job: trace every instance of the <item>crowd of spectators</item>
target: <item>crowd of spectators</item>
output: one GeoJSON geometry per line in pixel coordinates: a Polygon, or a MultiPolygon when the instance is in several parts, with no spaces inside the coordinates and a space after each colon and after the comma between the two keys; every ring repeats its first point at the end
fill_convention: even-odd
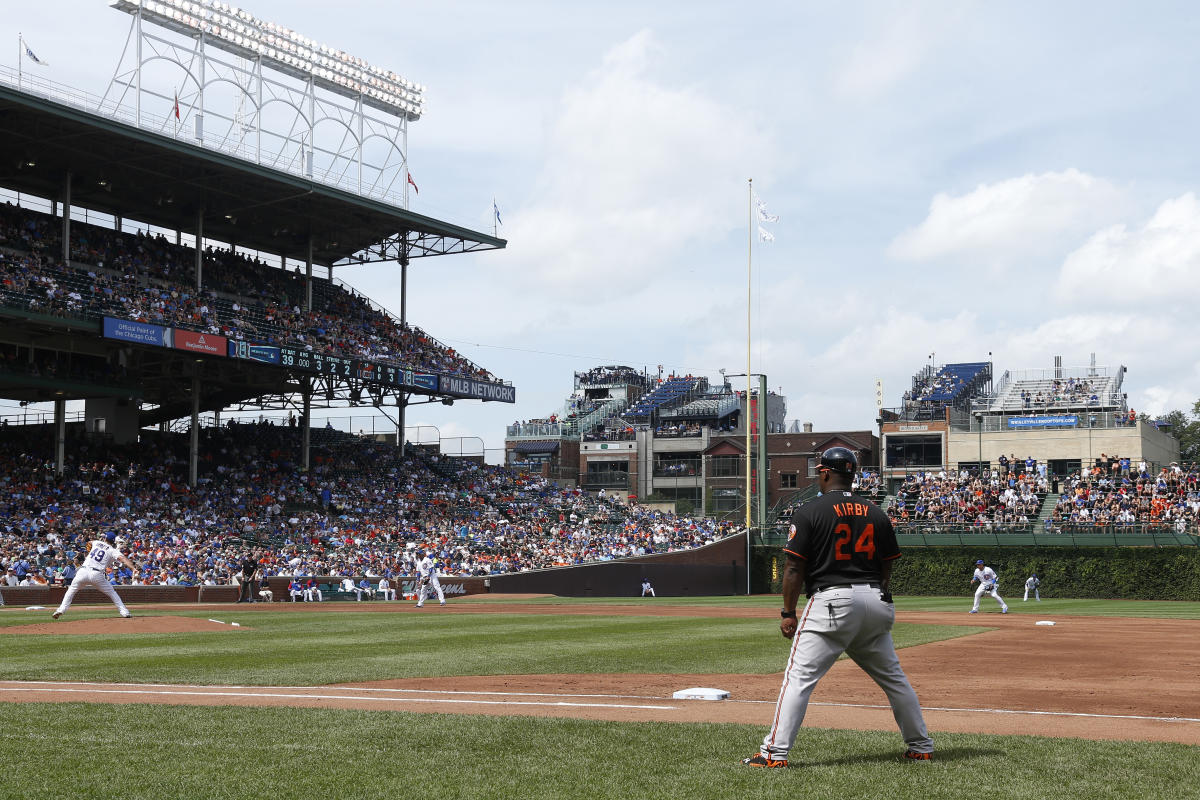
{"type": "Polygon", "coordinates": [[[1071,378],[1065,379],[1054,379],[1046,391],[1039,390],[1034,392],[1024,388],[1020,395],[1024,408],[1085,406],[1100,406],[1101,400],[1099,395],[1100,387],[1094,386],[1091,380],[1071,378]]]}
{"type": "Polygon", "coordinates": [[[1050,521],[1053,527],[1125,527],[1141,525],[1169,526],[1181,531],[1196,526],[1200,519],[1200,468],[1194,463],[1184,465],[1174,462],[1154,472],[1145,460],[1133,462],[1127,458],[1102,455],[1091,468],[1083,469],[1065,480],[1050,521]]]}
{"type": "Polygon", "coordinates": [[[261,565],[264,576],[408,576],[420,550],[433,554],[443,575],[489,575],[686,549],[710,543],[733,532],[729,524],[655,511],[555,485],[543,478],[429,453],[417,447],[404,459],[391,447],[337,431],[318,429],[309,472],[296,468],[300,434],[293,428],[266,423],[232,424],[203,432],[198,486],[188,487],[186,437],[173,434],[145,434],[138,445],[118,446],[71,434],[63,477],[56,476],[46,428],[0,430],[0,569],[6,581],[67,583],[89,540],[114,529],[127,538],[135,570],[118,570],[116,580],[124,584],[217,585],[230,583],[248,553],[261,565]]]}
{"type": "Polygon", "coordinates": [[[96,319],[105,315],[273,345],[292,345],[314,352],[373,361],[421,370],[448,372],[493,381],[492,375],[414,326],[401,323],[371,305],[367,299],[325,279],[313,278],[313,309],[306,310],[307,278],[299,273],[271,267],[236,251],[206,248],[203,257],[203,289],[195,289],[195,250],[143,233],[125,233],[76,222],[71,227],[71,265],[61,265],[61,225],[56,219],[8,203],[0,207],[0,303],[46,314],[96,319]]]}
{"type": "Polygon", "coordinates": [[[886,510],[894,525],[899,528],[911,525],[938,525],[973,526],[988,530],[1005,529],[1018,529],[1032,525],[1039,513],[1042,499],[1048,490],[1045,477],[1032,472],[985,470],[980,473],[964,470],[956,472],[924,472],[909,475],[886,510]]]}
{"type": "Polygon", "coordinates": [[[650,378],[647,374],[626,366],[602,366],[575,373],[576,385],[633,385],[645,388],[649,385],[650,378]]]}

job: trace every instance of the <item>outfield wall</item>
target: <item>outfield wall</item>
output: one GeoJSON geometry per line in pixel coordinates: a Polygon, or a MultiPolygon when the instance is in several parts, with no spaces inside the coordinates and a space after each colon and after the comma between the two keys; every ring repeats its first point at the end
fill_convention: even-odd
{"type": "MultiPolygon", "coordinates": [[[[1042,597],[1200,601],[1200,547],[1003,547],[982,545],[975,547],[908,547],[894,567],[892,590],[896,595],[970,597],[975,589],[970,583],[977,559],[982,559],[999,574],[1001,595],[1007,599],[1023,596],[1025,580],[1034,572],[1040,577],[1042,597]]],[[[755,547],[752,554],[753,588],[755,593],[780,593],[784,554],[778,547],[755,547]]]]}
{"type": "MultiPolygon", "coordinates": [[[[580,597],[640,597],[642,578],[649,578],[658,596],[704,596],[746,594],[746,539],[743,533],[703,547],[613,561],[483,577],[440,576],[440,582],[447,598],[486,593],[525,593],[580,597]]],[[[238,599],[239,586],[208,587],[152,586],[115,586],[126,604],[164,603],[232,603],[238,599]]],[[[57,607],[67,588],[55,587],[1,587],[0,591],[7,605],[57,607]]],[[[334,587],[342,581],[342,576],[314,576],[328,600],[353,598],[353,594],[337,591],[334,587]]],[[[275,602],[289,602],[288,589],[291,578],[280,576],[267,579],[266,583],[273,593],[275,602]]],[[[80,590],[73,602],[79,604],[109,604],[108,598],[91,588],[80,590]]],[[[415,591],[415,578],[407,577],[392,581],[401,596],[415,591]]]]}

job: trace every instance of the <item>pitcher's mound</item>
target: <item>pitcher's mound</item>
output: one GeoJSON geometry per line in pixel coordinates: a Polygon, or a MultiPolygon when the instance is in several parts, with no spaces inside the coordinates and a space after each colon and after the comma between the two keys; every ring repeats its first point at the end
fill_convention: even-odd
{"type": "Polygon", "coordinates": [[[204,619],[170,616],[135,616],[131,618],[112,617],[108,618],[71,620],[67,619],[0,628],[0,634],[85,634],[95,635],[210,632],[215,631],[242,631],[248,628],[212,622],[204,619]]]}

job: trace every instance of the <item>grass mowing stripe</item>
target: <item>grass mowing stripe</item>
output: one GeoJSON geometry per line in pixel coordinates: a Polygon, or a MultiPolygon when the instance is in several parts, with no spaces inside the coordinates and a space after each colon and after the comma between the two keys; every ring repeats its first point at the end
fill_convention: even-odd
{"type": "MultiPolygon", "coordinates": [[[[275,685],[313,685],[424,676],[552,673],[602,673],[773,674],[782,669],[788,646],[771,619],[659,617],[619,617],[494,614],[432,616],[340,613],[334,614],[257,611],[244,617],[251,629],[183,634],[153,634],[100,636],[8,635],[4,640],[5,658],[0,661],[0,679],[275,685]]],[[[984,630],[977,627],[897,625],[894,637],[901,646],[950,638],[984,630]]]]}
{"type": "MultiPolygon", "coordinates": [[[[1178,619],[1200,619],[1200,602],[1179,601],[1107,600],[1044,597],[1041,602],[1021,600],[1024,585],[1001,592],[1015,613],[1034,613],[1178,619]]],[[[606,606],[610,605],[665,606],[683,606],[696,608],[700,614],[705,607],[778,609],[780,600],[779,595],[700,597],[669,597],[647,598],[633,597],[599,598],[546,597],[542,598],[494,599],[484,594],[457,599],[455,603],[472,603],[485,604],[497,602],[516,605],[606,606]]],[[[973,599],[973,590],[965,591],[960,597],[895,596],[897,611],[963,612],[969,609],[973,599]]]]}
{"type": "Polygon", "coordinates": [[[981,784],[994,797],[1040,797],[1048,791],[1072,800],[1193,795],[1195,788],[1194,768],[1200,748],[1166,743],[1099,742],[998,736],[937,734],[937,760],[928,764],[904,764],[899,757],[904,746],[896,733],[802,729],[788,770],[756,770],[740,766],[737,759],[753,751],[763,732],[759,727],[721,724],[625,723],[572,720],[274,708],[0,704],[0,756],[5,764],[5,793],[9,796],[76,798],[186,797],[192,800],[270,796],[334,798],[427,793],[440,797],[496,800],[586,797],[590,800],[663,800],[679,798],[879,797],[900,800],[960,800],[978,793],[981,784]]]}

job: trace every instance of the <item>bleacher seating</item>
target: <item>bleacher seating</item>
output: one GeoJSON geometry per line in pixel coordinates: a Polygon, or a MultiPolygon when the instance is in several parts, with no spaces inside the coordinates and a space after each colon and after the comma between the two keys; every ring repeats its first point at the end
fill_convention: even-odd
{"type": "Polygon", "coordinates": [[[200,479],[196,487],[186,486],[188,436],[145,432],[137,445],[116,445],[71,428],[63,478],[53,475],[53,439],[47,426],[0,427],[0,479],[6,498],[0,505],[0,573],[12,566],[16,581],[40,575],[57,582],[89,539],[113,528],[129,538],[136,572],[118,571],[119,583],[201,585],[228,584],[242,557],[252,552],[268,576],[394,576],[410,574],[417,551],[431,552],[446,575],[485,575],[686,549],[710,543],[732,532],[729,523],[683,517],[604,500],[575,489],[563,489],[543,478],[439,455],[417,445],[402,459],[393,447],[332,429],[320,429],[309,473],[297,468],[301,431],[289,425],[233,423],[201,432],[200,479]]]}
{"type": "Polygon", "coordinates": [[[679,377],[671,376],[641,396],[622,415],[625,419],[644,420],[649,419],[656,411],[676,405],[688,400],[697,392],[702,391],[707,387],[707,379],[690,376],[679,377]]]}
{"type": "Polygon", "coordinates": [[[990,410],[998,412],[1020,413],[1035,410],[1081,410],[1085,409],[1108,410],[1119,410],[1123,405],[1119,382],[1110,375],[1099,375],[1083,378],[1042,378],[1013,380],[991,404],[990,410]]]}
{"type": "Polygon", "coordinates": [[[23,311],[96,321],[106,315],[269,344],[287,344],[339,356],[368,359],[418,370],[441,371],[490,380],[492,375],[414,326],[402,324],[363,298],[330,281],[313,277],[313,309],[304,311],[305,278],[299,274],[270,267],[238,253],[205,249],[202,289],[197,290],[189,266],[194,263],[196,251],[170,243],[164,237],[122,233],[76,222],[71,227],[71,265],[58,263],[61,248],[59,224],[49,216],[8,204],[0,206],[0,304],[23,311]]]}
{"type": "Polygon", "coordinates": [[[897,528],[934,525],[971,526],[989,530],[1031,530],[1038,516],[1047,491],[1046,479],[1035,474],[1020,474],[1013,470],[1004,474],[987,471],[981,476],[966,472],[946,473],[923,473],[910,475],[885,510],[897,528]]]}

